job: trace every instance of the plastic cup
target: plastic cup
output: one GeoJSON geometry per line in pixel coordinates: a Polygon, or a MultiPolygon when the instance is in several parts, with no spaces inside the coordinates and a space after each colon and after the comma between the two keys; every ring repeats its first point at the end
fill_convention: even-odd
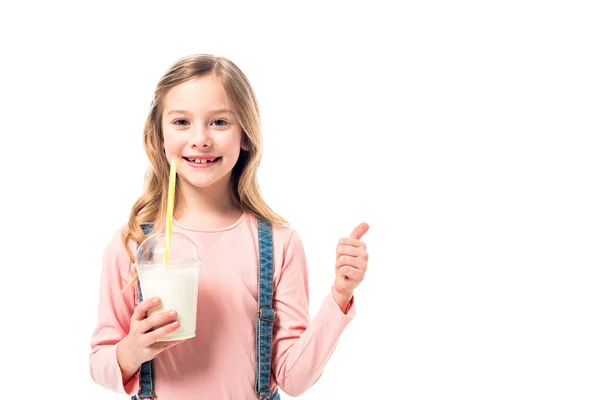
{"type": "Polygon", "coordinates": [[[148,316],[164,311],[177,310],[180,328],[162,337],[159,341],[181,340],[191,338],[196,335],[196,322],[199,274],[202,262],[197,255],[197,250],[192,240],[180,233],[173,233],[170,238],[169,257],[169,264],[164,264],[165,234],[156,234],[147,238],[138,248],[136,262],[132,267],[136,269],[144,300],[159,296],[161,300],[160,305],[150,310],[148,316]]]}

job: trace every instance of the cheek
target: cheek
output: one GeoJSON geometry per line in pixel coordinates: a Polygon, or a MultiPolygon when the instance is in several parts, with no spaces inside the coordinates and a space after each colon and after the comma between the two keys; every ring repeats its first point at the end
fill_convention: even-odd
{"type": "Polygon", "coordinates": [[[221,152],[230,156],[235,156],[236,153],[239,152],[241,144],[241,138],[234,134],[228,134],[224,135],[215,135],[213,142],[214,146],[221,152]]]}
{"type": "Polygon", "coordinates": [[[240,148],[242,144],[241,140],[237,139],[232,139],[228,144],[228,152],[237,159],[238,156],[240,152],[240,148]]]}
{"type": "Polygon", "coordinates": [[[177,135],[167,131],[163,131],[163,141],[164,141],[163,145],[164,149],[167,154],[177,153],[181,151],[181,150],[185,145],[185,140],[183,140],[182,135],[177,135]]]}

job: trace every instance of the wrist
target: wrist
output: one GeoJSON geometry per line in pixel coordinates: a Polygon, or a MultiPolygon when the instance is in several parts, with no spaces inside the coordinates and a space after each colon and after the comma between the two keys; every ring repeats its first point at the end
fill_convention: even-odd
{"type": "Polygon", "coordinates": [[[116,354],[117,362],[120,368],[122,374],[123,382],[124,383],[128,382],[137,372],[141,364],[136,362],[130,349],[129,342],[129,336],[126,336],[122,341],[117,344],[116,350],[116,354]]]}
{"type": "Polygon", "coordinates": [[[351,300],[353,296],[353,293],[345,294],[339,293],[335,288],[332,288],[332,294],[333,298],[338,305],[341,311],[345,314],[347,311],[351,300]]]}

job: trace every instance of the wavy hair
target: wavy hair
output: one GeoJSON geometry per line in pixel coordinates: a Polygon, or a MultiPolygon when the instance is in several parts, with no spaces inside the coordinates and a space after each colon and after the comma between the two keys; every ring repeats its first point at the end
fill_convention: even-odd
{"type": "MultiPolygon", "coordinates": [[[[135,257],[127,244],[131,238],[140,244],[147,237],[143,232],[141,226],[146,223],[155,223],[154,229],[150,234],[157,232],[163,226],[156,221],[165,221],[167,208],[168,185],[170,166],[163,149],[162,115],[165,96],[170,89],[179,84],[212,73],[219,78],[242,128],[242,140],[248,144],[248,151],[242,149],[231,175],[231,191],[234,202],[240,210],[274,223],[288,223],[265,203],[258,185],[257,172],[262,155],[262,139],[259,110],[255,94],[246,76],[235,64],[226,58],[203,54],[187,56],[179,60],[162,76],[155,90],[154,97],[145,124],[143,135],[144,149],[151,164],[146,173],[144,191],[132,207],[127,225],[123,231],[123,241],[131,261],[135,263],[135,257]]],[[[176,185],[175,204],[180,190],[176,185]]]]}

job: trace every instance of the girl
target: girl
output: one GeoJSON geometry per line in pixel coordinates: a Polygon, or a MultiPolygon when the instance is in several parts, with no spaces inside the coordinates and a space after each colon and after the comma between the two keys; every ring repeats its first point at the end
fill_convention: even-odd
{"type": "Polygon", "coordinates": [[[307,266],[303,246],[297,233],[265,203],[258,188],[257,171],[262,152],[259,113],[254,93],[245,75],[228,59],[207,55],[196,55],[179,60],[159,81],[144,130],[144,147],[151,163],[144,192],[132,208],[128,224],[116,234],[104,252],[98,319],[91,341],[90,367],[92,379],[106,388],[140,398],[158,397],[162,400],[223,399],[279,399],[278,387],[291,396],[299,396],[318,380],[341,334],[354,315],[353,292],[363,279],[367,266],[368,255],[361,237],[368,229],[367,223],[360,224],[349,237],[341,239],[337,247],[334,282],[317,315],[309,322],[307,266]],[[177,312],[171,309],[147,318],[148,311],[160,304],[160,299],[144,299],[138,285],[129,286],[136,248],[148,235],[164,230],[170,160],[177,160],[177,181],[172,232],[181,232],[194,241],[203,264],[199,286],[196,337],[182,341],[157,342],[161,337],[178,328],[177,312]]]}

